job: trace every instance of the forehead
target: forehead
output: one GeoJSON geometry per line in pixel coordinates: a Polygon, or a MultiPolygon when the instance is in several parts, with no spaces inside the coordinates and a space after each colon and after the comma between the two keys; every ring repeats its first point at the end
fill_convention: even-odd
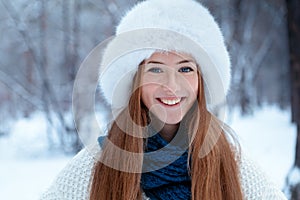
{"type": "Polygon", "coordinates": [[[166,64],[173,64],[180,63],[180,61],[184,61],[186,60],[194,62],[196,65],[196,63],[193,57],[185,53],[181,53],[170,51],[172,52],[168,51],[170,52],[156,52],[152,54],[149,58],[145,60],[145,63],[152,62],[150,61],[160,62],[166,64]]]}

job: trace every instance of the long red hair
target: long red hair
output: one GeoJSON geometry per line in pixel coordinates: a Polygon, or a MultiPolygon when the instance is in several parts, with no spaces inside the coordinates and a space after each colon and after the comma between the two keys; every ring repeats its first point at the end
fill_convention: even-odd
{"type": "MultiPolygon", "coordinates": [[[[189,164],[191,179],[191,188],[192,200],[209,199],[217,200],[226,199],[242,200],[243,198],[239,175],[239,168],[237,160],[238,156],[238,150],[229,141],[229,134],[225,133],[224,125],[213,115],[207,110],[202,77],[199,74],[198,100],[193,107],[181,122],[187,127],[190,141],[189,154],[189,160],[193,160],[189,164]]],[[[100,160],[110,159],[112,166],[108,166],[99,161],[95,165],[91,185],[90,196],[90,200],[142,200],[142,189],[140,185],[141,174],[142,170],[143,156],[138,157],[130,156],[124,157],[121,152],[106,143],[103,148],[100,160]],[[117,169],[122,167],[122,171],[117,169]],[[133,167],[134,170],[130,171],[133,167]]],[[[117,147],[128,152],[143,154],[144,150],[145,139],[142,138],[144,133],[143,129],[149,122],[147,109],[143,104],[141,100],[141,90],[139,86],[141,82],[141,67],[140,67],[133,81],[133,88],[137,88],[133,93],[129,101],[128,107],[123,111],[113,123],[108,134],[109,141],[117,147]],[[129,112],[130,118],[127,117],[129,112]]]]}

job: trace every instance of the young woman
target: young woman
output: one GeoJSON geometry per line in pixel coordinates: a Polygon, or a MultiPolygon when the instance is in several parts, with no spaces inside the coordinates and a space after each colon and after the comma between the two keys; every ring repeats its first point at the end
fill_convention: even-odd
{"type": "Polygon", "coordinates": [[[41,199],[105,199],[110,200],[165,199],[210,199],[217,200],[226,199],[230,200],[249,199],[286,199],[282,193],[268,181],[262,172],[250,161],[246,158],[230,133],[230,129],[222,121],[222,113],[218,108],[225,103],[225,99],[230,83],[230,60],[219,27],[207,9],[194,0],[149,0],[140,3],[124,16],[117,28],[116,35],[107,45],[102,58],[100,70],[100,87],[107,102],[111,106],[113,118],[106,137],[99,137],[99,148],[96,153],[87,148],[82,150],[61,173],[41,199]]]}

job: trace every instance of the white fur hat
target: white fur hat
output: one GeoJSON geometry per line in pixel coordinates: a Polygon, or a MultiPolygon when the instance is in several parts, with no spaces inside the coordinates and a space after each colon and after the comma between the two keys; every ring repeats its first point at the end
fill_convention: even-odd
{"type": "Polygon", "coordinates": [[[205,82],[205,95],[207,102],[208,109],[212,109],[219,104],[224,103],[230,84],[230,60],[228,52],[225,46],[223,36],[218,25],[208,10],[199,3],[193,0],[148,0],[140,3],[135,6],[123,17],[116,30],[116,35],[108,44],[104,52],[101,63],[100,72],[100,87],[107,102],[111,105],[113,109],[119,109],[127,106],[132,90],[132,81],[139,65],[143,60],[148,58],[157,50],[182,52],[190,54],[196,61],[200,67],[200,71],[205,82]]]}

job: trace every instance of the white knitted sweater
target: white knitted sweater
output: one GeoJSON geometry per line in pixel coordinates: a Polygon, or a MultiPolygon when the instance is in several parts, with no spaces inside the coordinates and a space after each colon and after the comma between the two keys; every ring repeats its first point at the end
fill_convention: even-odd
{"type": "MultiPolygon", "coordinates": [[[[61,171],[48,190],[41,196],[40,200],[87,200],[89,196],[89,189],[91,180],[91,176],[95,160],[94,156],[85,149],[84,149],[76,155],[65,168],[61,171]]],[[[244,196],[246,200],[286,200],[286,198],[281,191],[277,188],[268,180],[264,174],[254,163],[244,156],[242,156],[240,166],[241,179],[244,196]]],[[[145,200],[149,198],[144,197],[145,200]]]]}

